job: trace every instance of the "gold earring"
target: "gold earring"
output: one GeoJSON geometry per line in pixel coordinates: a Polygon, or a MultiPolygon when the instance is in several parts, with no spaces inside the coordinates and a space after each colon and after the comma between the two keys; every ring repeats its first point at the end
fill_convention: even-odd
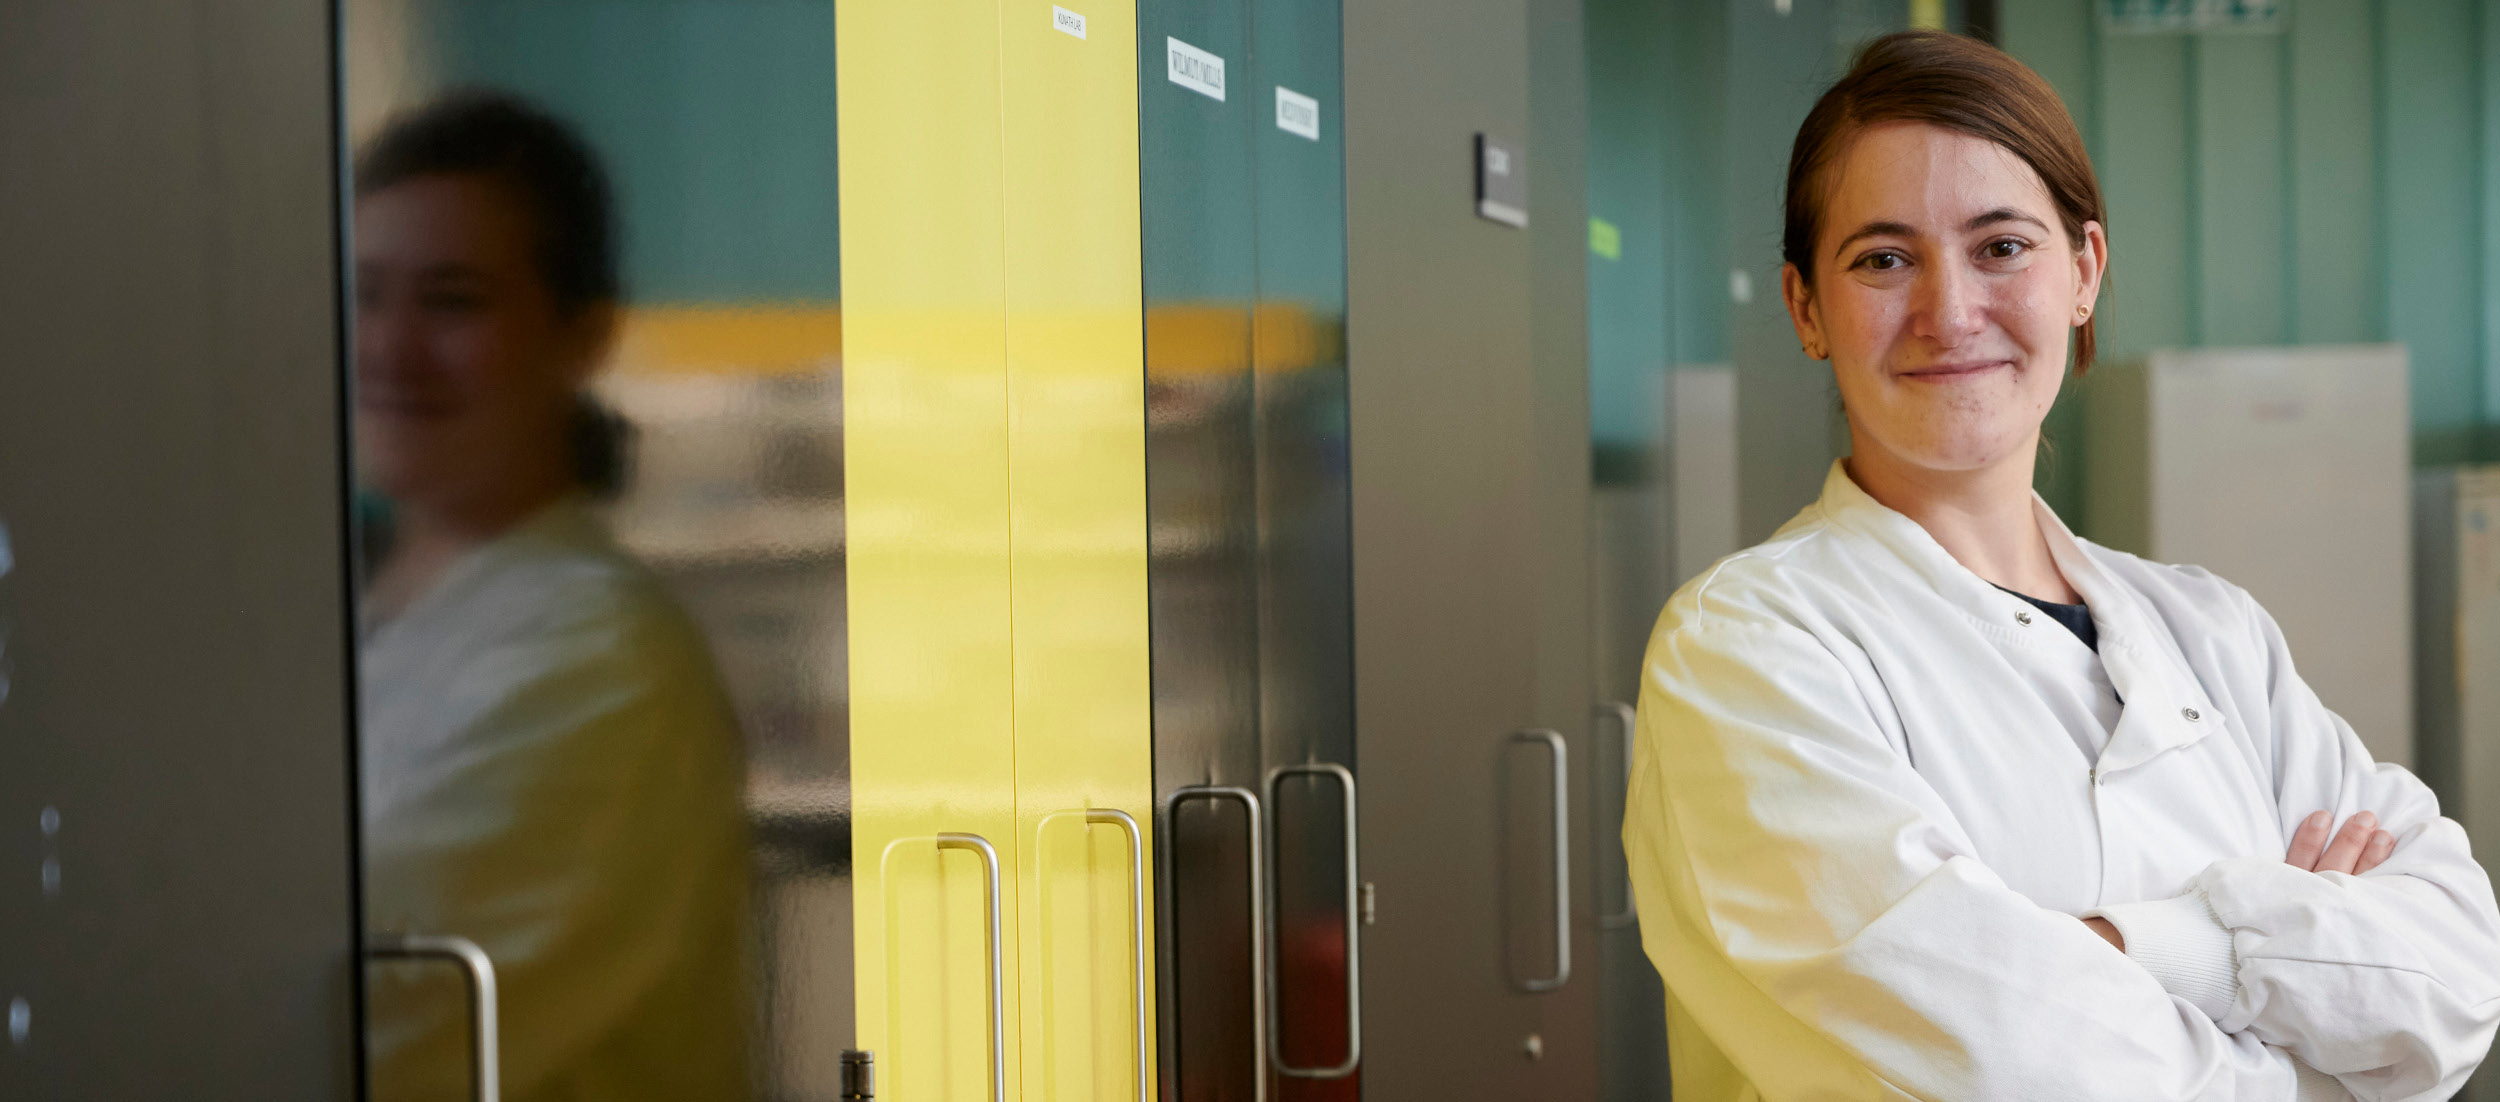
{"type": "Polygon", "coordinates": [[[2088,320],[2092,311],[2092,307],[2089,303],[2078,306],[2078,320],[2088,320]]]}

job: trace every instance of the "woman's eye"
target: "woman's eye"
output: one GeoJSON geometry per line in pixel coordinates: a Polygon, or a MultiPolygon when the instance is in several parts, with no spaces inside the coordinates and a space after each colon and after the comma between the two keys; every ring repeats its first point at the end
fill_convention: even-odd
{"type": "Polygon", "coordinates": [[[421,302],[427,311],[451,314],[467,314],[482,310],[486,304],[483,296],[467,292],[452,292],[438,291],[423,295],[421,302]]]}
{"type": "Polygon", "coordinates": [[[1906,265],[1906,258],[1897,253],[1879,252],[1859,259],[1858,266],[1875,271],[1892,271],[1906,265]]]}
{"type": "Polygon", "coordinates": [[[2012,259],[2021,255],[2027,248],[2026,243],[2008,238],[1990,242],[1984,246],[1982,252],[1986,258],[1999,260],[2012,259]]]}

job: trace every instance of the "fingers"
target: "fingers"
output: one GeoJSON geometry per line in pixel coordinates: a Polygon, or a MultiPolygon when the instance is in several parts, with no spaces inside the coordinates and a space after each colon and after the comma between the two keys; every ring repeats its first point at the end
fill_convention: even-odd
{"type": "Polygon", "coordinates": [[[2328,812],[2322,810],[2313,813],[2305,819],[2295,833],[2286,857],[2286,862],[2305,871],[2315,871],[2318,860],[2325,850],[2332,820],[2328,812]]]}
{"type": "Polygon", "coordinates": [[[2125,949],[2124,939],[2120,931],[2107,919],[2095,916],[2082,919],[2085,924],[2096,934],[2123,953],[2125,949]]]}
{"type": "Polygon", "coordinates": [[[2312,871],[2353,874],[2376,829],[2377,822],[2373,813],[2364,810],[2347,819],[2312,871]]]}
{"type": "Polygon", "coordinates": [[[2356,875],[2368,872],[2382,863],[2393,854],[2396,847],[2396,837],[2389,832],[2381,830],[2374,832],[2354,870],[2356,875]]]}

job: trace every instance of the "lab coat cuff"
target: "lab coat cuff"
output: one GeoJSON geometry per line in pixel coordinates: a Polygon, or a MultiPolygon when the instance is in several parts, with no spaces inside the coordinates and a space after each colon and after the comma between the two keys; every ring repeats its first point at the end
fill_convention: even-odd
{"type": "Polygon", "coordinates": [[[2231,930],[2218,919],[2202,890],[2193,890],[2173,898],[2104,906],[2085,915],[2105,918],[2121,932],[2125,954],[2152,975],[2167,992],[2186,1000],[2217,1023],[2230,1012],[2237,995],[2236,960],[2231,930]]]}

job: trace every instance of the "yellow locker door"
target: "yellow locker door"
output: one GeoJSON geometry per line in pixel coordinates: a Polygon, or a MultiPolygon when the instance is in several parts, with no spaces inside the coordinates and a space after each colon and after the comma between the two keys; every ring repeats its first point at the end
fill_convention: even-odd
{"type": "Polygon", "coordinates": [[[1017,859],[1010,612],[1010,542],[1000,45],[998,0],[847,0],[838,6],[846,485],[851,671],[851,765],[858,1046],[875,1052],[885,1096],[910,1102],[977,1102],[1014,1097],[1017,1078],[1017,859]]]}
{"type": "Polygon", "coordinates": [[[1019,793],[1024,1089],[1035,1102],[1118,1102],[1152,1095],[1151,850],[1152,797],[1145,493],[1145,428],[1137,161],[1136,34],[1133,0],[1003,0],[1006,228],[1017,787],[1019,793]]]}

